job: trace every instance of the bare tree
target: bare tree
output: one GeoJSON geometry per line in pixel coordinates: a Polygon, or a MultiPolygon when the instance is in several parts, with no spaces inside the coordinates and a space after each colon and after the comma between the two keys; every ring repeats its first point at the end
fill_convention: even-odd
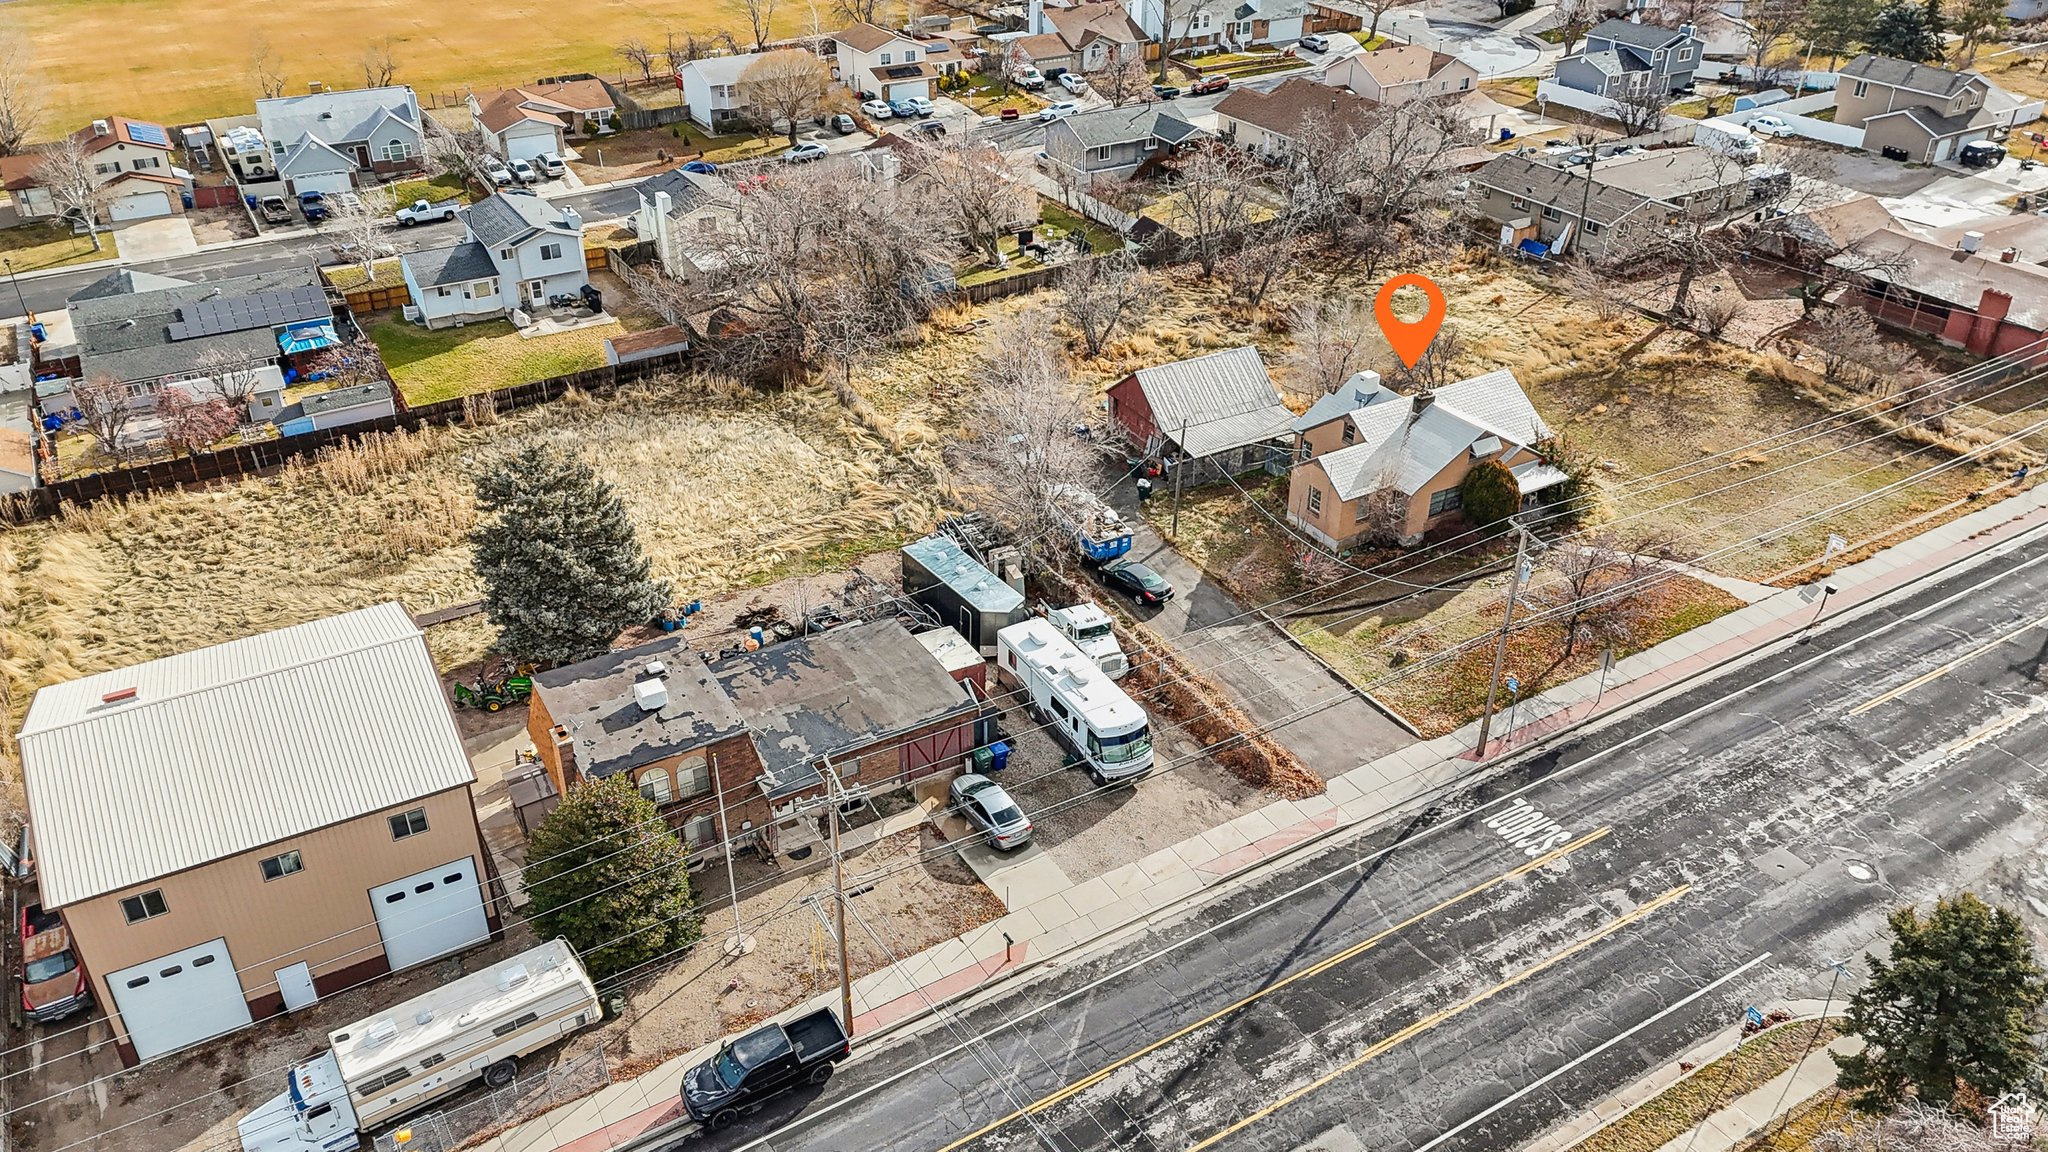
{"type": "Polygon", "coordinates": [[[236,355],[223,349],[216,348],[201,355],[194,364],[197,373],[210,381],[205,391],[226,403],[236,415],[238,420],[246,419],[248,405],[265,374],[268,362],[236,355]]]}
{"type": "Polygon", "coordinates": [[[1377,28],[1385,13],[1402,1],[1400,0],[1362,0],[1363,5],[1370,13],[1369,25],[1362,40],[1369,41],[1377,37],[1377,28]]]}
{"type": "MultiPolygon", "coordinates": [[[[1172,57],[1189,43],[1199,18],[1205,13],[1211,0],[1153,0],[1160,15],[1160,35],[1155,38],[1160,47],[1157,72],[1158,83],[1165,83],[1168,79],[1172,57]],[[1179,20],[1179,32],[1175,31],[1176,12],[1179,20]]],[[[1220,16],[1212,16],[1211,20],[1221,20],[1220,16]]]]}
{"type": "Polygon", "coordinates": [[[1145,99],[1150,93],[1151,75],[1140,52],[1118,53],[1110,64],[1090,77],[1090,86],[1116,108],[1145,99]]]}
{"type": "Polygon", "coordinates": [[[121,440],[135,414],[129,387],[111,375],[100,374],[74,382],[71,388],[74,404],[80,414],[79,423],[83,425],[104,455],[117,458],[126,452],[121,440]]]}
{"type": "Polygon", "coordinates": [[[815,111],[832,85],[829,68],[818,56],[801,50],[787,49],[764,54],[745,67],[738,79],[739,94],[762,129],[772,131],[779,125],[785,130],[790,144],[796,145],[801,121],[815,111]]]}
{"type": "Polygon", "coordinates": [[[1243,152],[1214,145],[1184,153],[1172,167],[1171,228],[1185,243],[1205,278],[1213,276],[1221,259],[1235,250],[1256,221],[1273,216],[1273,210],[1263,203],[1258,191],[1266,175],[1264,167],[1243,152]]]}
{"type": "Polygon", "coordinates": [[[1607,228],[1601,263],[1610,270],[1623,270],[1636,266],[1670,267],[1678,270],[1668,315],[1678,319],[1690,316],[1691,290],[1698,277],[1725,263],[1742,250],[1743,235],[1728,227],[1732,214],[1752,208],[1767,208],[1773,203],[1768,193],[1750,186],[1740,159],[1710,152],[1712,185],[1694,193],[1681,211],[1668,212],[1654,202],[1643,203],[1607,228]]]}
{"type": "Polygon", "coordinates": [[[250,75],[262,98],[273,99],[282,96],[285,88],[286,80],[281,59],[273,44],[259,32],[251,38],[249,59],[250,75]]]}
{"type": "Polygon", "coordinates": [[[328,227],[337,237],[336,249],[358,262],[366,280],[374,275],[374,266],[380,250],[387,246],[382,243],[383,233],[391,223],[393,211],[391,193],[387,187],[370,185],[360,188],[353,199],[340,198],[332,206],[328,227]]]}
{"type": "Polygon", "coordinates": [[[777,4],[776,0],[729,0],[732,7],[745,18],[751,32],[754,51],[763,51],[767,45],[777,4]]]}
{"type": "Polygon", "coordinates": [[[324,349],[314,357],[309,366],[312,373],[317,374],[335,390],[391,380],[377,344],[358,331],[354,336],[324,349]]]}
{"type": "Polygon", "coordinates": [[[1756,82],[1760,84],[1775,84],[1783,67],[1773,63],[1773,51],[1782,39],[1793,34],[1803,26],[1807,19],[1809,0],[1744,0],[1742,16],[1750,34],[1750,54],[1756,82]]]}
{"type": "Polygon", "coordinates": [[[1671,28],[1688,25],[1703,29],[1705,21],[1719,14],[1720,8],[1719,0],[1661,0],[1658,6],[1645,12],[1644,16],[1645,22],[1671,28]]]}
{"type": "Polygon", "coordinates": [[[1371,491],[1361,497],[1355,516],[1355,525],[1367,542],[1384,546],[1397,545],[1407,534],[1407,518],[1412,495],[1399,488],[1399,465],[1389,461],[1378,475],[1371,491]]]}
{"type": "Polygon", "coordinates": [[[1960,35],[1961,39],[1954,56],[1956,67],[1966,66],[1974,62],[1979,48],[1985,43],[1997,40],[2008,24],[2006,5],[2000,0],[1957,0],[1948,11],[1951,30],[1960,35]]]}
{"type": "Polygon", "coordinates": [[[1097,357],[1119,328],[1140,319],[1153,296],[1153,280],[1135,256],[1126,250],[1075,262],[1060,274],[1057,312],[1080,332],[1086,356],[1097,357]]]}
{"type": "Polygon", "coordinates": [[[1005,233],[1036,218],[1037,200],[1020,165],[1004,152],[986,146],[981,140],[961,135],[932,143],[919,149],[918,184],[937,216],[951,225],[965,243],[992,267],[1003,264],[1000,242],[1005,233]]]}
{"type": "Polygon", "coordinates": [[[490,153],[480,130],[474,126],[457,131],[448,129],[429,117],[423,136],[423,161],[430,171],[464,180],[481,179],[481,162],[490,153]]]}
{"type": "Polygon", "coordinates": [[[398,69],[394,38],[387,36],[372,41],[366,46],[361,57],[361,65],[366,88],[387,87],[393,83],[398,69]]]}
{"type": "Polygon", "coordinates": [[[1309,118],[1297,135],[1297,171],[1319,187],[1317,204],[1329,208],[1327,220],[1340,244],[1367,264],[1366,272],[1398,242],[1397,224],[1435,213],[1460,221],[1470,208],[1455,192],[1462,175],[1452,162],[1454,152],[1477,142],[1470,118],[1460,105],[1427,100],[1372,107],[1359,119],[1309,118]],[[1335,211],[1339,199],[1351,206],[1349,211],[1335,211]]]}
{"type": "Polygon", "coordinates": [[[882,0],[833,0],[832,6],[835,13],[847,22],[875,24],[882,8],[882,0]]]}
{"type": "Polygon", "coordinates": [[[198,396],[178,387],[169,387],[158,396],[155,412],[167,441],[190,456],[195,456],[229,435],[241,421],[241,417],[227,401],[217,395],[198,396]]]}
{"type": "Polygon", "coordinates": [[[1557,29],[1562,38],[1561,43],[1565,53],[1569,55],[1600,18],[1600,6],[1597,0],[1561,0],[1556,9],[1557,29]]]}
{"type": "Polygon", "coordinates": [[[1390,378],[1410,391],[1435,391],[1461,378],[1454,365],[1463,352],[1462,338],[1456,325],[1446,322],[1423,354],[1412,367],[1399,362],[1389,374],[1390,378]]]}
{"type": "Polygon", "coordinates": [[[690,285],[667,274],[656,260],[638,268],[620,260],[612,268],[633,298],[672,325],[686,328],[691,327],[690,318],[704,307],[705,301],[690,285]]]}
{"type": "Polygon", "coordinates": [[[60,215],[87,228],[94,250],[99,251],[103,246],[100,237],[100,215],[107,199],[106,187],[95,170],[95,160],[84,139],[76,135],[65,135],[42,149],[34,173],[35,181],[46,190],[60,215]]]}
{"type": "Polygon", "coordinates": [[[1345,294],[1334,299],[1305,301],[1291,312],[1292,341],[1286,359],[1297,379],[1305,382],[1317,397],[1335,391],[1365,366],[1366,358],[1379,327],[1370,307],[1345,294]]]}
{"type": "Polygon", "coordinates": [[[1644,82],[1609,98],[1611,117],[1619,123],[1625,137],[1634,137],[1656,132],[1661,129],[1666,111],[1673,102],[1672,93],[1643,75],[1644,82]]]}
{"type": "Polygon", "coordinates": [[[1646,594],[1652,587],[1651,578],[1674,557],[1672,541],[1655,535],[1624,542],[1609,533],[1588,538],[1569,540],[1553,545],[1548,557],[1551,579],[1537,584],[1528,595],[1531,602],[1557,620],[1564,641],[1553,663],[1538,678],[1539,682],[1570,659],[1582,645],[1603,641],[1618,648],[1634,641],[1646,619],[1646,594]]]}
{"type": "Polygon", "coordinates": [[[2006,1140],[1960,1113],[1910,1098],[1888,1114],[1875,1117],[1853,1117],[1847,1129],[1830,1125],[1812,1144],[1818,1152],[2017,1152],[2031,1146],[2031,1142],[2006,1140]]]}
{"type": "Polygon", "coordinates": [[[1570,298],[1590,304],[1601,320],[1611,321],[1619,319],[1629,312],[1629,301],[1610,270],[1585,260],[1573,260],[1561,266],[1560,279],[1570,298]]]}
{"type": "Polygon", "coordinates": [[[32,40],[20,27],[0,20],[0,155],[12,155],[22,151],[28,139],[41,123],[44,110],[42,85],[35,76],[32,40]]]}
{"type": "Polygon", "coordinates": [[[1057,568],[1070,553],[1062,527],[1061,501],[1070,489],[1090,490],[1094,451],[1075,431],[1087,423],[1088,413],[1048,314],[1034,310],[1011,316],[992,325],[986,334],[967,434],[951,454],[956,473],[968,491],[970,502],[1008,529],[1020,546],[1057,568]]]}
{"type": "Polygon", "coordinates": [[[613,52],[640,72],[643,82],[651,82],[653,66],[654,54],[643,39],[636,37],[630,37],[619,43],[613,52]]]}

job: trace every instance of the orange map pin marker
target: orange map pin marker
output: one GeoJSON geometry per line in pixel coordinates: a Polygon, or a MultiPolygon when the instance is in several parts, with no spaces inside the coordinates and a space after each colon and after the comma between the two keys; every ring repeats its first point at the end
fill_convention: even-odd
{"type": "Polygon", "coordinates": [[[1413,273],[1396,276],[1387,281],[1378,292],[1375,303],[1375,313],[1387,341],[1404,364],[1413,369],[1424,355],[1443,324],[1447,313],[1446,299],[1441,289],[1428,277],[1413,273]],[[1428,309],[1418,321],[1410,322],[1402,321],[1393,310],[1393,296],[1398,289],[1411,286],[1420,289],[1428,298],[1428,309]]]}

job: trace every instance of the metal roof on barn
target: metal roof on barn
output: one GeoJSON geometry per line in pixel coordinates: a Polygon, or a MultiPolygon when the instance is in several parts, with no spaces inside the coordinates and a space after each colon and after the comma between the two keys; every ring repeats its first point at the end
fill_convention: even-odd
{"type": "Polygon", "coordinates": [[[1134,376],[1152,411],[1154,423],[1161,434],[1173,438],[1188,455],[1199,458],[1285,436],[1291,429],[1295,414],[1283,404],[1254,346],[1243,346],[1137,371],[1134,376]]]}

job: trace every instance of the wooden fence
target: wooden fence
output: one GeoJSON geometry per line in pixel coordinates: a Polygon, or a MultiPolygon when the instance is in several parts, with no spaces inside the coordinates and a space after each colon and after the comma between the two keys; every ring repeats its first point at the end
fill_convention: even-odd
{"type": "Polygon", "coordinates": [[[1038,290],[1051,284],[1066,265],[1059,265],[1039,268],[961,288],[959,292],[970,303],[977,304],[1038,290]]]}
{"type": "Polygon", "coordinates": [[[607,366],[409,408],[397,414],[346,426],[300,434],[129,468],[114,469],[59,481],[10,497],[0,497],[0,521],[53,518],[66,503],[85,504],[103,498],[147,494],[185,486],[266,473],[335,445],[353,441],[371,433],[459,422],[482,408],[501,413],[552,402],[571,389],[600,393],[683,366],[684,353],[675,353],[617,366],[607,366]]]}
{"type": "Polygon", "coordinates": [[[353,313],[360,314],[403,307],[412,303],[409,288],[401,282],[387,287],[358,289],[344,294],[344,300],[353,313]]]}

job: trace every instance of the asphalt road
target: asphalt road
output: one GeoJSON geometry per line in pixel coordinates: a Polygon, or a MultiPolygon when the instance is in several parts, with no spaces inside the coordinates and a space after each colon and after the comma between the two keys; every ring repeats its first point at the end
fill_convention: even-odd
{"type": "Polygon", "coordinates": [[[1409,823],[1332,847],[1120,946],[965,1008],[938,1025],[861,1055],[826,1086],[777,1101],[723,1134],[687,1133],[668,1149],[1111,1150],[1269,1149],[1326,1152],[1512,1148],[1739,1018],[1745,1005],[1823,996],[1829,961],[1848,958],[1851,988],[1891,906],[1967,887],[2020,907],[2048,896],[2041,770],[2048,538],[2039,538],[1815,637],[1564,743],[1409,823]]]}

